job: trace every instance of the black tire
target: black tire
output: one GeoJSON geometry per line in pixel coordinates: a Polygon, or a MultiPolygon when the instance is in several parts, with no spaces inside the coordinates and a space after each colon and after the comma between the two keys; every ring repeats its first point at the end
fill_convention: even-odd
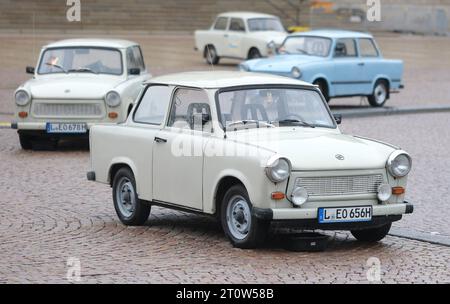
{"type": "Polygon", "coordinates": [[[24,150],[31,150],[33,148],[31,140],[31,137],[27,135],[19,133],[19,139],[21,147],[24,150]]]}
{"type": "Polygon", "coordinates": [[[215,65],[219,63],[220,59],[220,58],[217,54],[217,52],[214,46],[213,45],[209,45],[205,47],[204,52],[204,57],[207,63],[210,64],[215,65]]]}
{"type": "Polygon", "coordinates": [[[248,57],[249,61],[250,59],[254,59],[261,58],[262,56],[260,52],[257,48],[252,48],[249,50],[248,57]]]}
{"type": "Polygon", "coordinates": [[[223,230],[230,241],[235,247],[247,249],[256,247],[263,243],[266,240],[270,223],[256,218],[252,212],[252,205],[248,196],[248,194],[244,186],[240,185],[233,185],[225,194],[221,205],[220,216],[223,230]],[[229,228],[233,225],[229,215],[228,208],[234,205],[234,198],[243,198],[239,202],[246,202],[250,214],[246,213],[247,215],[242,220],[249,219],[251,220],[245,223],[248,224],[247,233],[242,233],[243,237],[239,238],[235,236],[236,232],[233,232],[233,228],[229,228]]]}
{"type": "Polygon", "coordinates": [[[380,227],[361,230],[352,230],[351,233],[358,241],[374,243],[379,241],[383,239],[389,232],[392,224],[390,223],[380,227]]]}
{"type": "Polygon", "coordinates": [[[312,84],[319,86],[319,88],[327,103],[329,103],[330,100],[328,87],[326,83],[322,80],[317,80],[312,84]]]}
{"type": "MultiPolygon", "coordinates": [[[[114,207],[118,216],[120,220],[124,225],[131,226],[139,226],[144,224],[147,220],[149,216],[151,210],[151,206],[140,201],[137,195],[135,178],[131,170],[127,167],[123,167],[117,171],[118,172],[114,175],[113,182],[112,191],[113,197],[114,207]],[[130,210],[129,214],[125,213],[126,207],[123,199],[119,197],[118,193],[119,191],[122,193],[127,193],[130,200],[130,210]],[[125,191],[123,182],[127,181],[127,186],[132,187],[131,191],[125,191]]],[[[127,194],[121,194],[125,196],[127,194]]]]}
{"type": "Polygon", "coordinates": [[[372,95],[368,96],[368,100],[370,105],[373,107],[380,107],[384,106],[384,105],[389,98],[389,87],[388,83],[384,80],[377,80],[377,81],[374,86],[372,95]]]}

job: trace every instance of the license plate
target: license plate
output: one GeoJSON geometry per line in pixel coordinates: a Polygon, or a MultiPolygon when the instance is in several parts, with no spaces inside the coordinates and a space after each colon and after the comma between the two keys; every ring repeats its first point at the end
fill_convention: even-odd
{"type": "Polygon", "coordinates": [[[348,207],[326,208],[319,208],[318,213],[318,217],[319,223],[329,223],[352,222],[362,222],[371,221],[372,217],[372,206],[359,206],[357,207],[348,207]]]}
{"type": "Polygon", "coordinates": [[[46,129],[47,133],[85,133],[87,132],[87,128],[85,123],[47,123],[46,125],[46,129]]]}

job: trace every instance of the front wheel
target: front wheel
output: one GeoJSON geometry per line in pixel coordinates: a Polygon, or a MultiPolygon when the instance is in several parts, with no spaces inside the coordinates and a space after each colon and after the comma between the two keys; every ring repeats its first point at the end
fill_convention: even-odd
{"type": "Polygon", "coordinates": [[[375,243],[383,239],[389,232],[392,224],[390,223],[380,227],[367,229],[359,230],[352,230],[351,233],[358,241],[375,243]]]}
{"type": "Polygon", "coordinates": [[[328,87],[324,80],[315,80],[313,84],[318,86],[327,103],[329,103],[330,99],[328,89],[328,87]]]}
{"type": "Polygon", "coordinates": [[[135,178],[132,172],[129,168],[120,168],[114,177],[113,184],[113,200],[115,209],[118,216],[122,223],[129,226],[136,226],[143,225],[148,218],[151,210],[151,206],[145,204],[139,200],[137,195],[135,178]]]}
{"type": "Polygon", "coordinates": [[[214,65],[218,64],[220,59],[214,46],[210,45],[208,46],[206,46],[204,52],[204,56],[208,64],[214,65]]]}
{"type": "Polygon", "coordinates": [[[226,192],[221,205],[221,221],[223,229],[231,242],[235,247],[242,248],[254,248],[264,242],[267,236],[270,223],[268,222],[257,219],[252,213],[252,207],[246,190],[241,184],[233,186],[226,192]]]}
{"type": "Polygon", "coordinates": [[[389,93],[389,89],[387,83],[383,80],[378,80],[375,84],[373,94],[369,96],[368,97],[369,104],[374,107],[382,107],[386,102],[388,98],[389,93]]]}

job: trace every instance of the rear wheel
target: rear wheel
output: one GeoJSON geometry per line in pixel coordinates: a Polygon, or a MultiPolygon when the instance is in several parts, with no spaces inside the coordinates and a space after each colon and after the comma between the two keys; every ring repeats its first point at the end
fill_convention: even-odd
{"type": "Polygon", "coordinates": [[[248,54],[248,59],[251,60],[249,59],[254,59],[261,58],[262,56],[260,52],[257,48],[251,48],[248,54]]]}
{"type": "Polygon", "coordinates": [[[139,200],[137,195],[135,178],[132,172],[129,168],[124,167],[118,170],[114,177],[112,190],[113,194],[114,207],[119,218],[123,224],[130,226],[136,226],[143,225],[147,220],[151,210],[151,206],[145,204],[139,200]]]}
{"type": "Polygon", "coordinates": [[[235,247],[242,248],[254,248],[264,242],[267,236],[270,223],[266,221],[258,220],[252,213],[252,208],[246,189],[241,185],[233,185],[225,194],[221,206],[221,221],[223,229],[231,242],[235,247]]]}
{"type": "Polygon", "coordinates": [[[389,94],[389,88],[387,82],[383,80],[378,80],[375,84],[373,94],[369,96],[368,97],[369,104],[374,107],[382,107],[386,102],[388,98],[389,94]]]}
{"type": "Polygon", "coordinates": [[[208,64],[212,64],[214,65],[219,63],[220,58],[217,54],[217,52],[214,46],[210,45],[209,45],[205,47],[204,54],[205,59],[208,64]]]}
{"type": "Polygon", "coordinates": [[[390,223],[380,227],[361,230],[352,230],[351,232],[354,237],[359,241],[366,242],[377,242],[383,239],[389,232],[392,224],[390,223]]]}

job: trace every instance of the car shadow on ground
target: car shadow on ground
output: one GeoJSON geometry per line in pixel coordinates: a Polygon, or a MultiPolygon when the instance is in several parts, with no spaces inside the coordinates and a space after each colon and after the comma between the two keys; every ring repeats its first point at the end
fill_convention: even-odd
{"type": "Polygon", "coordinates": [[[77,151],[89,151],[89,138],[68,138],[66,139],[61,139],[57,144],[50,142],[44,141],[46,142],[36,141],[33,142],[33,151],[72,151],[70,152],[77,151]]]}

